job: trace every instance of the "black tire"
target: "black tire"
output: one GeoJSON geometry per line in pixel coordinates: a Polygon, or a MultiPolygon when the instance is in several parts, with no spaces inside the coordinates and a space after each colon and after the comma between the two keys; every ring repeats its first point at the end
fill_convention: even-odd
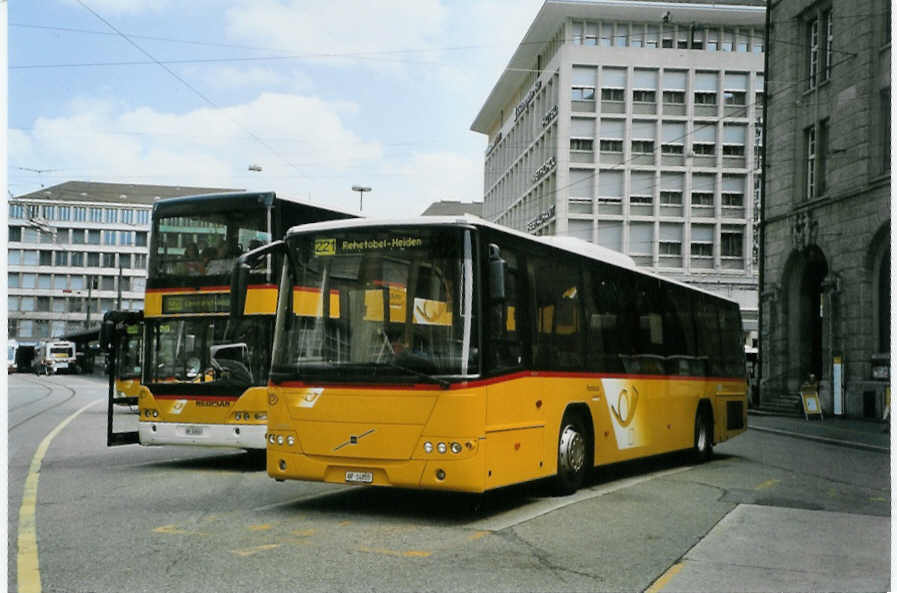
{"type": "Polygon", "coordinates": [[[560,428],[558,438],[558,445],[557,474],[555,480],[555,490],[558,495],[568,495],[573,493],[581,487],[589,470],[590,450],[589,436],[581,416],[575,413],[568,412],[564,415],[560,428]]]}
{"type": "Polygon", "coordinates": [[[713,452],[713,427],[712,418],[708,409],[702,406],[698,409],[695,420],[694,437],[693,456],[696,462],[701,463],[705,462],[711,459],[713,452]]]}

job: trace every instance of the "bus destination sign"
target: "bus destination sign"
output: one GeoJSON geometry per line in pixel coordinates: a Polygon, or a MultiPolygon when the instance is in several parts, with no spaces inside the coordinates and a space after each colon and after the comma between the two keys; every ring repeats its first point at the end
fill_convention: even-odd
{"type": "Polygon", "coordinates": [[[197,293],[190,294],[164,295],[162,301],[162,314],[168,314],[228,313],[230,308],[230,297],[229,293],[197,293]]]}

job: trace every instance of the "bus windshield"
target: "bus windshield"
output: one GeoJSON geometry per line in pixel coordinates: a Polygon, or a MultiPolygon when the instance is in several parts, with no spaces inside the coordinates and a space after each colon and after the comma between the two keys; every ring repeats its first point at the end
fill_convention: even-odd
{"type": "Polygon", "coordinates": [[[242,253],[270,242],[266,210],[258,208],[250,210],[235,209],[224,212],[195,213],[188,216],[159,217],[154,219],[153,246],[151,250],[149,274],[151,278],[182,279],[193,279],[191,283],[203,278],[214,279],[216,283],[226,284],[235,258],[242,253]]]}
{"type": "Polygon", "coordinates": [[[291,257],[286,259],[285,266],[295,266],[282,276],[272,376],[278,379],[299,377],[320,380],[409,381],[418,382],[437,376],[465,376],[479,373],[476,332],[472,234],[469,230],[421,228],[382,229],[369,227],[299,235],[287,239],[291,257]]]}
{"type": "Polygon", "coordinates": [[[266,355],[271,339],[271,319],[264,317],[252,316],[240,321],[229,321],[224,317],[197,317],[149,320],[151,347],[150,383],[187,383],[194,384],[213,383],[235,387],[245,387],[265,384],[269,362],[266,355]]]}
{"type": "Polygon", "coordinates": [[[116,377],[119,379],[139,379],[141,375],[142,343],[142,336],[140,330],[140,326],[135,324],[129,324],[121,336],[117,356],[117,373],[116,377]]]}

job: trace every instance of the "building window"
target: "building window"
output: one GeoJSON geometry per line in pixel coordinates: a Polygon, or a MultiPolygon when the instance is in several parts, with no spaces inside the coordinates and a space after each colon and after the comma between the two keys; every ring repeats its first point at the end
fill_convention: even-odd
{"type": "Polygon", "coordinates": [[[706,105],[715,106],[717,103],[717,92],[697,91],[694,93],[695,105],[706,105]]]}
{"type": "Polygon", "coordinates": [[[8,265],[18,265],[22,263],[22,252],[19,250],[8,250],[8,265]]]}
{"type": "Polygon", "coordinates": [[[691,194],[691,202],[693,206],[701,206],[705,207],[710,206],[711,208],[714,204],[714,195],[712,192],[694,191],[691,194]]]}
{"type": "Polygon", "coordinates": [[[62,251],[55,251],[54,265],[59,266],[66,266],[68,262],[68,252],[62,251]]]}
{"type": "Polygon", "coordinates": [[[100,261],[100,253],[87,253],[87,267],[99,267],[100,261]]]}
{"type": "Polygon", "coordinates": [[[815,18],[808,22],[807,38],[808,60],[807,69],[808,79],[808,88],[815,88],[817,83],[817,72],[819,57],[819,18],[815,18]]]}
{"type": "Polygon", "coordinates": [[[149,211],[143,210],[138,210],[136,213],[136,224],[141,225],[149,225],[149,211]]]}
{"type": "Polygon", "coordinates": [[[9,219],[21,219],[25,218],[24,213],[24,206],[21,204],[12,204],[12,202],[9,206],[9,219]]]}
{"type": "Polygon", "coordinates": [[[19,288],[19,273],[8,273],[8,288],[19,288]]]}
{"type": "Polygon", "coordinates": [[[57,274],[53,278],[53,288],[57,290],[62,290],[66,289],[67,285],[67,275],[57,274]]]}
{"type": "Polygon", "coordinates": [[[713,257],[713,246],[711,242],[700,242],[692,241],[691,246],[691,255],[695,257],[713,257]]]}
{"type": "Polygon", "coordinates": [[[51,205],[46,205],[41,207],[42,218],[49,221],[51,220],[55,220],[55,207],[51,205]]]}
{"type": "Polygon", "coordinates": [[[661,190],[660,193],[660,203],[663,207],[665,205],[676,206],[681,206],[682,202],[682,191],[677,191],[661,190]]]}
{"type": "Polygon", "coordinates": [[[26,250],[23,252],[24,258],[23,263],[27,266],[38,266],[38,252],[34,250],[26,250]]]}
{"type": "Polygon", "coordinates": [[[593,152],[593,139],[577,138],[570,138],[570,150],[576,152],[593,152]]]}
{"type": "Polygon", "coordinates": [[[820,120],[819,125],[817,149],[817,164],[816,168],[817,184],[817,195],[824,195],[827,189],[826,176],[827,162],[827,158],[829,150],[829,119],[820,120]]]}
{"type": "Polygon", "coordinates": [[[632,153],[637,154],[649,154],[654,152],[654,141],[648,140],[632,140],[632,153]]]}
{"type": "Polygon", "coordinates": [[[21,242],[21,232],[22,228],[18,226],[8,226],[8,242],[21,242]]]}
{"type": "Polygon", "coordinates": [[[116,245],[117,231],[111,230],[103,231],[103,245],[116,245]]]}
{"type": "Polygon", "coordinates": [[[666,89],[663,93],[663,103],[673,105],[681,104],[685,103],[685,91],[667,91],[666,89]]]}
{"type": "Polygon", "coordinates": [[[595,96],[595,91],[594,87],[572,87],[571,92],[571,99],[575,101],[589,101],[594,100],[595,96]]]}
{"type": "Polygon", "coordinates": [[[695,155],[708,155],[712,156],[715,155],[715,144],[701,143],[694,143],[692,149],[695,155]]]}
{"type": "Polygon", "coordinates": [[[704,49],[704,31],[702,27],[693,27],[691,35],[691,49],[701,50],[704,49]]]}
{"type": "Polygon", "coordinates": [[[624,89],[620,88],[601,88],[601,97],[602,101],[624,102],[624,89]]]}
{"type": "Polygon", "coordinates": [[[656,91],[652,90],[633,90],[633,102],[652,103],[656,103],[656,91]]]}
{"type": "Polygon", "coordinates": [[[73,207],[74,221],[79,222],[86,222],[87,209],[86,207],[73,207]]]}
{"type": "Polygon", "coordinates": [[[72,252],[70,259],[70,267],[83,267],[84,263],[84,252],[72,252]]]}
{"type": "Polygon", "coordinates": [[[121,212],[121,219],[122,223],[127,224],[133,224],[133,209],[123,209],[121,212]]]}
{"type": "Polygon", "coordinates": [[[734,145],[723,145],[723,156],[744,156],[745,154],[744,146],[734,145]]]}
{"type": "Polygon", "coordinates": [[[146,254],[134,254],[134,268],[139,269],[145,269],[147,265],[147,258],[146,254]]]}
{"type": "Polygon", "coordinates": [[[118,210],[116,209],[108,208],[104,210],[104,222],[109,223],[118,223],[118,210]]]}
{"type": "Polygon", "coordinates": [[[726,90],[728,91],[724,91],[724,99],[725,105],[730,106],[744,106],[746,103],[746,93],[743,91],[730,91],[726,90]]]}
{"type": "Polygon", "coordinates": [[[681,242],[663,241],[659,241],[659,255],[670,255],[677,256],[681,255],[681,242]]]}
{"type": "Polygon", "coordinates": [[[102,253],[102,267],[107,268],[115,268],[115,253],[102,253]]]}
{"type": "Polygon", "coordinates": [[[58,220],[63,221],[69,221],[71,214],[71,208],[68,206],[59,206],[57,210],[58,220]]]}
{"type": "Polygon", "coordinates": [[[26,320],[22,319],[24,320],[19,320],[18,327],[18,333],[19,337],[24,338],[31,338],[33,333],[33,320],[26,320]]]}
{"type": "Polygon", "coordinates": [[[832,67],[833,41],[833,23],[832,12],[830,9],[823,13],[824,41],[824,45],[822,57],[822,81],[830,80],[832,67]]]}
{"type": "Polygon", "coordinates": [[[119,231],[119,244],[123,246],[132,246],[134,242],[133,237],[134,233],[130,231],[119,231]]]}
{"type": "Polygon", "coordinates": [[[662,145],[662,154],[669,155],[683,155],[683,144],[668,144],[666,143],[662,145]]]}
{"type": "Polygon", "coordinates": [[[147,232],[143,231],[137,231],[135,234],[135,246],[147,246],[147,232]]]}
{"type": "Polygon", "coordinates": [[[810,126],[804,130],[805,162],[805,199],[813,199],[816,195],[816,132],[814,126],[810,126]]]}
{"type": "Polygon", "coordinates": [[[71,240],[72,244],[85,244],[85,231],[82,229],[72,229],[72,235],[71,240]]]}
{"type": "Polygon", "coordinates": [[[119,254],[119,267],[127,269],[131,267],[131,254],[119,254]]]}
{"type": "Polygon", "coordinates": [[[100,245],[100,231],[93,229],[88,229],[88,244],[95,245],[100,245]]]}
{"type": "Polygon", "coordinates": [[[102,222],[102,208],[98,208],[91,207],[89,210],[89,221],[98,223],[102,222]]]}
{"type": "Polygon", "coordinates": [[[723,226],[721,233],[721,257],[732,257],[739,258],[743,257],[743,241],[744,233],[741,227],[723,226]]]}
{"type": "Polygon", "coordinates": [[[52,251],[41,250],[39,253],[39,266],[49,266],[53,265],[52,261],[52,251]]]}
{"type": "Polygon", "coordinates": [[[23,228],[22,233],[22,242],[27,243],[38,243],[40,239],[40,233],[37,229],[31,228],[23,228]]]}

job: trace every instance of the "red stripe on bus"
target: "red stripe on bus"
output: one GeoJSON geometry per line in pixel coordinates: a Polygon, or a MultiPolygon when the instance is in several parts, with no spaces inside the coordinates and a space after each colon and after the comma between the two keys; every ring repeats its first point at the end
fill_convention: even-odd
{"type": "MultiPolygon", "coordinates": [[[[486,386],[527,377],[598,379],[661,380],[698,381],[709,382],[744,381],[745,378],[705,377],[670,375],[618,374],[548,371],[521,371],[515,373],[488,378],[457,382],[450,385],[449,389],[454,390],[486,386]]],[[[362,389],[418,390],[441,390],[440,385],[428,383],[404,384],[391,384],[311,383],[303,381],[285,381],[278,384],[269,382],[268,387],[290,387],[299,388],[318,387],[362,389]]]]}

